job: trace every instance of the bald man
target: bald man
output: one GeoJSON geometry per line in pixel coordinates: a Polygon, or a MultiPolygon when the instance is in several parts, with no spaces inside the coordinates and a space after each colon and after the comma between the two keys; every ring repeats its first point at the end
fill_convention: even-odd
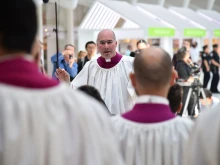
{"type": "Polygon", "coordinates": [[[173,84],[176,74],[172,67],[172,63],[169,54],[162,49],[157,47],[153,47],[141,50],[139,55],[134,58],[134,73],[129,74],[133,86],[138,96],[136,103],[131,111],[123,114],[123,115],[112,118],[112,122],[116,132],[116,135],[119,139],[121,152],[125,160],[125,164],[136,165],[180,165],[182,164],[181,160],[184,146],[188,139],[189,134],[193,125],[192,121],[184,118],[176,117],[171,111],[167,97],[170,86],[173,84]]]}
{"type": "MultiPolygon", "coordinates": [[[[103,29],[105,30],[100,31],[97,38],[97,44],[98,52],[102,55],[97,59],[92,60],[86,63],[82,70],[75,78],[70,85],[74,88],[84,85],[88,85],[93,86],[98,89],[100,93],[102,98],[107,106],[111,114],[120,114],[125,112],[133,106],[133,98],[135,97],[135,93],[129,80],[129,75],[132,71],[133,57],[123,56],[115,51],[118,44],[114,32],[108,29],[103,29]]],[[[68,74],[64,70],[58,69],[57,72],[57,76],[60,80],[68,82],[69,80],[68,74]]]]}

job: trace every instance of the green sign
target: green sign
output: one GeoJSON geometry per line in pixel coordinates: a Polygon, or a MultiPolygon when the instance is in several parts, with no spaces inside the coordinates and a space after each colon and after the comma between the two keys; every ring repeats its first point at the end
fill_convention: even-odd
{"type": "Polygon", "coordinates": [[[220,37],[220,30],[214,30],[214,36],[216,37],[220,37]]]}
{"type": "Polygon", "coordinates": [[[171,37],[175,35],[175,29],[169,28],[148,28],[148,36],[155,37],[164,37],[171,36],[171,37]]]}
{"type": "Polygon", "coordinates": [[[184,29],[184,36],[189,37],[202,37],[206,36],[206,30],[201,29],[197,28],[186,28],[188,29],[184,29]]]}

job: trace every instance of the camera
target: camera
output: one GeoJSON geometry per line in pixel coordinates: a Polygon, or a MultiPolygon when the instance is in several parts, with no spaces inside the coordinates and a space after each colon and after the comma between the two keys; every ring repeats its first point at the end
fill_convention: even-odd
{"type": "Polygon", "coordinates": [[[197,65],[192,66],[191,68],[193,75],[200,75],[200,67],[197,65]]]}
{"type": "Polygon", "coordinates": [[[69,59],[72,59],[73,57],[73,55],[69,55],[69,59]]]}

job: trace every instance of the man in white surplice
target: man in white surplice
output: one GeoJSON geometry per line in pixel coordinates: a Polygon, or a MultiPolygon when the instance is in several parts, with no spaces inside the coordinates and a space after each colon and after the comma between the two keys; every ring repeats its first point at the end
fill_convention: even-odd
{"type": "MultiPolygon", "coordinates": [[[[98,59],[95,59],[87,62],[80,73],[74,79],[71,84],[73,88],[76,88],[83,85],[89,85],[93,86],[98,89],[109,110],[111,114],[120,114],[126,112],[130,108],[131,108],[133,104],[133,100],[135,93],[129,81],[129,75],[132,71],[133,58],[128,56],[123,56],[116,52],[117,43],[115,33],[110,30],[106,29],[99,32],[97,39],[97,43],[98,51],[101,55],[98,59]]],[[[61,80],[65,80],[69,81],[68,74],[64,70],[58,69],[57,72],[57,77],[61,80]]]]}
{"type": "Polygon", "coordinates": [[[208,111],[203,112],[198,118],[196,121],[195,127],[193,128],[193,132],[190,137],[189,143],[186,147],[184,162],[184,165],[219,165],[220,163],[220,111],[220,105],[219,105],[214,108],[208,111]]]}
{"type": "Polygon", "coordinates": [[[183,150],[186,143],[193,124],[192,120],[176,117],[171,111],[167,98],[169,87],[173,84],[176,74],[172,67],[171,57],[163,49],[156,47],[153,47],[141,50],[139,55],[134,58],[134,73],[130,74],[130,78],[138,97],[132,110],[120,116],[119,115],[112,118],[112,122],[116,132],[120,145],[121,151],[125,160],[126,165],[181,165],[182,163],[183,150]]]}
{"type": "Polygon", "coordinates": [[[38,51],[39,41],[34,42],[37,32],[37,10],[33,0],[9,0],[5,1],[1,1],[0,10],[0,101],[0,164],[3,165],[96,165],[116,165],[121,164],[120,155],[116,147],[113,135],[112,134],[110,121],[108,121],[108,117],[104,112],[103,107],[94,100],[86,96],[81,92],[69,90],[69,87],[54,80],[52,80],[42,74],[37,64],[40,60],[38,51]]]}

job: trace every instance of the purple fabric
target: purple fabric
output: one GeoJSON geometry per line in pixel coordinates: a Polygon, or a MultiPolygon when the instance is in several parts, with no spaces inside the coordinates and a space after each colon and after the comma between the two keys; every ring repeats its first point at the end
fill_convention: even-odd
{"type": "Polygon", "coordinates": [[[37,89],[43,88],[47,88],[56,86],[60,83],[58,81],[50,79],[42,74],[39,70],[38,66],[32,62],[28,61],[21,57],[14,57],[16,58],[6,60],[0,62],[0,83],[3,83],[16,86],[28,88],[39,88],[37,89]]]}
{"type": "Polygon", "coordinates": [[[120,61],[122,57],[122,55],[121,55],[116,52],[116,55],[115,56],[111,58],[111,62],[106,62],[105,57],[104,59],[101,55],[97,60],[97,61],[100,67],[107,69],[114,67],[117,63],[118,65],[119,60],[120,61]]]}
{"type": "Polygon", "coordinates": [[[172,112],[169,106],[164,104],[156,104],[148,103],[144,103],[142,104],[136,104],[131,111],[128,112],[122,115],[124,118],[135,122],[142,123],[154,123],[161,122],[174,118],[175,116],[172,112]]]}

